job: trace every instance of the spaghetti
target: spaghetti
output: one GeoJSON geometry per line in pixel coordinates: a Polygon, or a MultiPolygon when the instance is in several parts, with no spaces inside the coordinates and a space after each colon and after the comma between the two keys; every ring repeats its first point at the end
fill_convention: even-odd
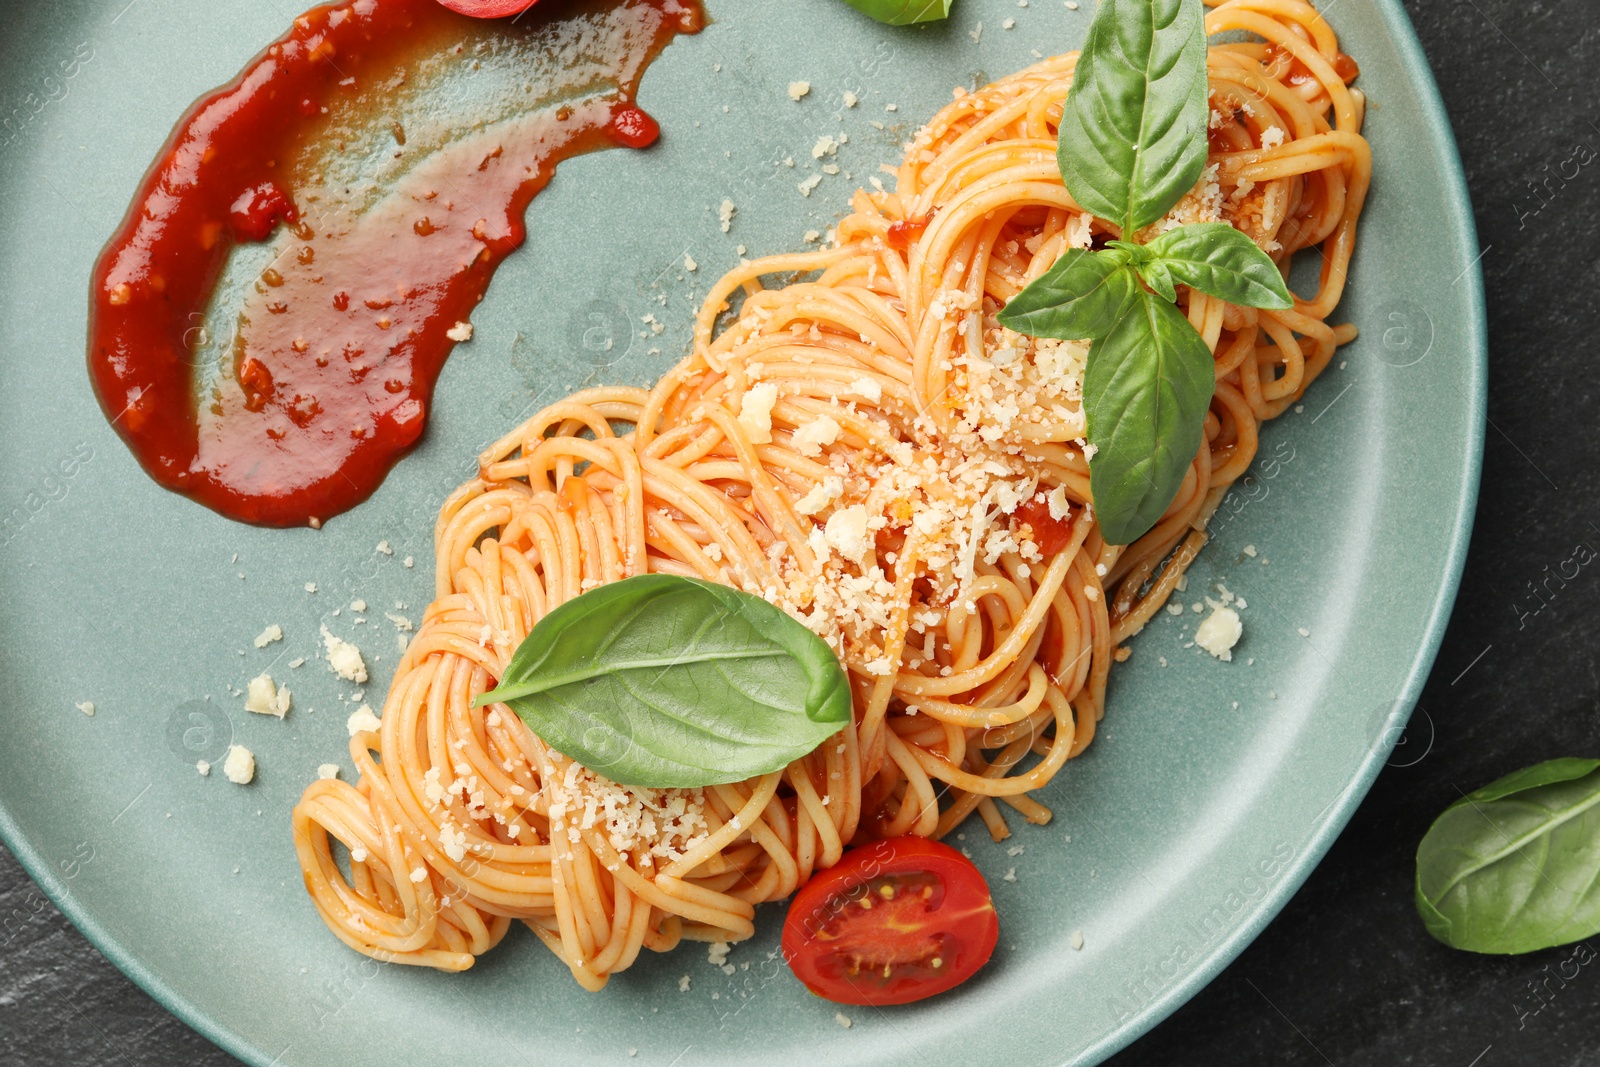
{"type": "Polygon", "coordinates": [[[1076,56],[1055,57],[973,93],[961,91],[910,144],[895,191],[860,191],[825,250],[742,263],[711,290],[697,319],[693,352],[652,389],[592,388],[547,408],[483,453],[478,476],[446,500],[436,525],[436,599],[399,666],[380,722],[353,720],[351,746],[360,782],[316,781],[293,812],[295,841],[309,894],[330,928],[352,948],[385,961],[463,970],[522,919],[590,990],[650,949],[751,936],[755,904],[786,897],[857,839],[904,834],[941,836],[976,811],[997,838],[1007,834],[1001,804],[1037,824],[1051,814],[1032,794],[1091,743],[1120,646],[1159,611],[1206,540],[1206,520],[1255,455],[1259,425],[1292,405],[1356,331],[1324,321],[1340,301],[1371,168],[1354,68],[1319,13],[1301,0],[1228,0],[1207,15],[1207,34],[1240,30],[1261,40],[1211,47],[1211,162],[1197,187],[1152,229],[1220,218],[1245,231],[1286,270],[1295,251],[1317,248],[1323,262],[1316,291],[1284,312],[1239,308],[1191,291],[1181,305],[1215,355],[1216,385],[1201,449],[1163,520],[1129,547],[1105,544],[1094,523],[1080,389],[1087,344],[1030,339],[998,327],[994,314],[1067,250],[1121,235],[1072,201],[1056,169],[1056,127],[1076,56]],[[505,705],[473,708],[539,618],[587,589],[651,570],[734,584],[784,607],[835,646],[854,686],[855,723],[785,770],[741,783],[689,791],[634,789],[608,782],[541,743],[505,705]]]}

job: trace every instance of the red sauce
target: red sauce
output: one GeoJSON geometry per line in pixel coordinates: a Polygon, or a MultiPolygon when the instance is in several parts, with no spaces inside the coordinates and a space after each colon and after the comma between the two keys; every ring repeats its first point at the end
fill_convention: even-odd
{"type": "Polygon", "coordinates": [[[93,279],[89,367],[103,410],[153,479],[229,517],[268,526],[315,524],[366,499],[423,431],[435,381],[455,341],[449,335],[481,300],[499,263],[525,240],[524,212],[564,158],[609,146],[645,147],[660,130],[632,101],[644,68],[676,34],[696,32],[704,22],[698,0],[611,0],[539,5],[514,24],[461,17],[431,0],[355,0],[307,12],[233,83],[198,102],[176,130],[97,265],[93,279]],[[271,239],[259,271],[240,265],[237,246],[271,239]],[[470,99],[474,79],[506,79],[488,95],[470,99]],[[227,342],[213,345],[209,323],[225,317],[227,342]]]}
{"type": "MultiPolygon", "coordinates": [[[[1310,69],[1286,49],[1276,44],[1268,44],[1264,52],[1262,62],[1272,76],[1281,78],[1282,64],[1288,62],[1286,83],[1296,86],[1308,84],[1317,80],[1310,69]]],[[[1360,74],[1358,63],[1347,55],[1338,51],[1331,65],[1335,74],[1347,84],[1355,80],[1360,74]]]]}
{"type": "Polygon", "coordinates": [[[890,248],[903,251],[907,250],[913,242],[920,238],[931,221],[931,215],[924,215],[916,218],[898,221],[891,224],[887,230],[886,242],[890,248]]]}
{"type": "Polygon", "coordinates": [[[1072,526],[1070,518],[1057,519],[1051,516],[1047,500],[1040,494],[1036,495],[1018,507],[1014,517],[1018,523],[1030,527],[1035,544],[1046,559],[1052,558],[1068,544],[1072,537],[1072,526]]]}

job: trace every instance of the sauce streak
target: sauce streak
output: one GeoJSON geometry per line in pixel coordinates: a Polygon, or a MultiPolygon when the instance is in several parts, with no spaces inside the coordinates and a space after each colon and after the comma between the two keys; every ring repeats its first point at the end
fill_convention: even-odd
{"type": "Polygon", "coordinates": [[[233,519],[270,526],[314,525],[365,500],[422,432],[436,377],[501,261],[525,241],[524,212],[564,158],[610,146],[645,147],[660,130],[632,101],[644,69],[677,33],[695,33],[705,21],[698,0],[545,0],[514,24],[461,17],[431,0],[355,0],[310,11],[230,85],[199,101],[176,130],[94,270],[88,367],[104,412],[154,480],[233,519]]]}

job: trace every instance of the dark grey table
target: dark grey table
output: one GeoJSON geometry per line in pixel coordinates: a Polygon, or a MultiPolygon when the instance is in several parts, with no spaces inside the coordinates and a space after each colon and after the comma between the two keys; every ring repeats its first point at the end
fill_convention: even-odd
{"type": "MultiPolygon", "coordinates": [[[[1600,571],[1589,567],[1567,582],[1545,580],[1581,541],[1600,546],[1600,343],[1600,6],[1591,0],[1406,0],[1440,85],[1461,145],[1482,243],[1493,359],[1483,489],[1466,574],[1444,646],[1406,739],[1337,844],[1278,919],[1214,983],[1112,1064],[1340,1065],[1491,1067],[1600,1065],[1600,959],[1574,970],[1568,948],[1505,960],[1446,950],[1426,936],[1411,905],[1412,855],[1433,816],[1458,795],[1520,766],[1561,755],[1600,756],[1600,571]],[[1551,590],[1535,600],[1529,583],[1551,590]]],[[[179,1022],[116,971],[64,919],[0,848],[0,1065],[227,1065],[235,1062],[179,1022]]]]}

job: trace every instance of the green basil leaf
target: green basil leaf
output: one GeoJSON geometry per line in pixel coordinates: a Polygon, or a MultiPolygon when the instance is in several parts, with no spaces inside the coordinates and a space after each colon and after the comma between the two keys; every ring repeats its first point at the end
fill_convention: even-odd
{"type": "Polygon", "coordinates": [[[659,788],[695,787],[732,782],[777,770],[814,749],[852,719],[851,693],[847,677],[830,647],[795,619],[760,598],[721,585],[673,575],[650,574],[604,585],[558,607],[541,620],[515,652],[499,685],[474,703],[506,702],[545,743],[588,768],[622,784],[659,788]]]}
{"type": "Polygon", "coordinates": [[[1208,84],[1201,0],[1102,0],[1079,58],[1060,122],[1058,160],[1066,188],[1083,208],[1120,225],[1126,238],[1162,216],[1195,185],[1207,161],[1208,84]]]}
{"type": "Polygon", "coordinates": [[[953,0],[844,0],[851,6],[880,22],[891,25],[905,25],[940,20],[948,16],[953,0]]]}
{"type": "Polygon", "coordinates": [[[1067,251],[1052,267],[1013,298],[997,317],[1002,326],[1030,336],[1072,340],[1092,339],[1102,336],[1118,322],[1138,291],[1136,279],[1125,266],[1130,256],[1121,250],[1094,252],[1074,248],[1067,251]]]}
{"type": "Polygon", "coordinates": [[[1144,245],[1152,257],[1146,270],[1159,266],[1176,281],[1236,305],[1285,310],[1293,306],[1293,300],[1275,263],[1247,235],[1225,222],[1184,225],[1162,234],[1144,245]]]}
{"type": "Polygon", "coordinates": [[[1090,348],[1082,391],[1089,441],[1097,449],[1090,462],[1093,510],[1108,543],[1129,544],[1152,527],[1169,506],[1201,444],[1205,416],[1214,390],[1214,360],[1204,341],[1176,306],[1143,289],[1116,326],[1090,348]]]}
{"type": "Polygon", "coordinates": [[[1415,889],[1416,905],[1431,936],[1452,947],[1480,953],[1517,954],[1569,943],[1600,933],[1600,759],[1556,759],[1510,774],[1452,804],[1433,824],[1418,847],[1415,889]]]}
{"type": "Polygon", "coordinates": [[[1137,268],[1137,273],[1151,289],[1170,303],[1175,303],[1177,299],[1176,286],[1169,264],[1162,261],[1152,260],[1137,268]]]}

